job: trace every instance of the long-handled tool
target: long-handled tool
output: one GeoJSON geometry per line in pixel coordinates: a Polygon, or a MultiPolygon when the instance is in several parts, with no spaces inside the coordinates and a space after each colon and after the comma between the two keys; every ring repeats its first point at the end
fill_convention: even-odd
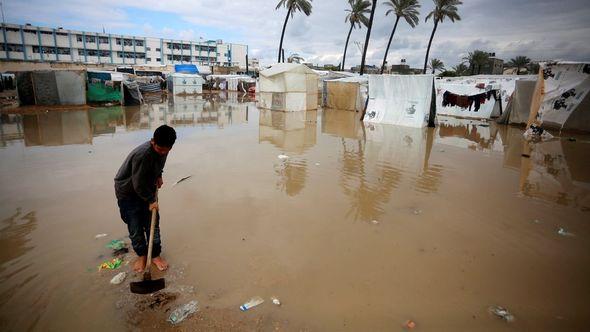
{"type": "MultiPolygon", "coordinates": [[[[153,240],[156,222],[157,210],[153,208],[151,218],[150,231],[148,249],[147,260],[145,269],[142,281],[134,282],[130,282],[130,292],[138,294],[147,294],[155,292],[165,288],[165,282],[164,278],[153,280],[151,278],[151,273],[150,268],[152,256],[153,240]]],[[[157,192],[156,195],[157,198],[157,192]]]]}

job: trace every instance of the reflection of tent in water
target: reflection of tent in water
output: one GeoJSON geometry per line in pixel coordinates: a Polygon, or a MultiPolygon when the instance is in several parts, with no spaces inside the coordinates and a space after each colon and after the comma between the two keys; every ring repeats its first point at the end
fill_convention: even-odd
{"type": "Polygon", "coordinates": [[[23,124],[25,143],[26,146],[32,146],[43,145],[50,146],[74,144],[88,144],[92,143],[92,133],[88,111],[72,111],[70,112],[50,112],[39,114],[27,114],[23,115],[23,124]]]}
{"type": "Polygon", "coordinates": [[[497,136],[498,126],[493,123],[489,124],[484,122],[474,121],[465,122],[455,118],[449,117],[442,119],[439,116],[438,133],[442,144],[464,148],[468,148],[472,150],[484,150],[503,151],[502,143],[497,136]]]}
{"type": "Polygon", "coordinates": [[[268,142],[272,144],[282,151],[292,153],[301,154],[316,144],[317,111],[287,112],[276,112],[268,110],[260,110],[259,123],[259,142],[268,142]]]}
{"type": "Polygon", "coordinates": [[[92,131],[94,136],[101,134],[111,134],[116,132],[116,127],[124,124],[124,115],[123,108],[119,106],[115,107],[110,107],[96,108],[89,111],[90,121],[91,121],[92,131]]]}
{"type": "Polygon", "coordinates": [[[322,133],[339,137],[357,139],[362,137],[364,128],[363,124],[360,120],[360,113],[354,112],[349,112],[337,110],[329,110],[325,109],[321,114],[322,118],[321,123],[322,133]]]}
{"type": "Polygon", "coordinates": [[[410,128],[398,126],[389,126],[377,124],[365,124],[366,140],[350,140],[342,139],[342,168],[340,184],[343,188],[343,192],[351,198],[351,207],[349,213],[353,219],[365,221],[376,219],[384,212],[383,206],[387,205],[393,190],[409,182],[410,187],[421,193],[429,193],[437,191],[441,180],[441,167],[428,165],[433,142],[433,129],[410,128]]]}
{"type": "Polygon", "coordinates": [[[590,168],[590,155],[588,155],[584,144],[562,140],[555,140],[533,144],[523,141],[522,136],[523,130],[519,128],[509,127],[499,129],[505,146],[504,159],[504,166],[520,172],[519,190],[523,195],[555,203],[561,205],[590,210],[590,168]],[[521,157],[524,147],[531,158],[521,157]],[[575,163],[568,163],[568,161],[575,161],[575,163]]]}

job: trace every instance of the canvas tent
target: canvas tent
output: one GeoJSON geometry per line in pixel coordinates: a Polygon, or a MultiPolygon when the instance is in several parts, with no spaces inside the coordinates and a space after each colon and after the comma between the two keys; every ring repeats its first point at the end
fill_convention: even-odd
{"type": "Polygon", "coordinates": [[[590,78],[590,63],[566,62],[541,63],[539,76],[531,104],[531,112],[528,123],[530,124],[535,121],[541,123],[544,127],[585,131],[590,131],[590,78]]]}
{"type": "Polygon", "coordinates": [[[432,104],[433,75],[429,74],[425,75],[369,75],[369,99],[365,116],[363,120],[367,122],[391,124],[409,127],[421,128],[426,126],[432,104]]]}
{"type": "Polygon", "coordinates": [[[335,109],[355,111],[362,111],[364,108],[365,102],[368,96],[368,78],[365,76],[359,76],[355,77],[350,77],[333,80],[325,81],[326,89],[324,106],[335,109]]]}
{"type": "Polygon", "coordinates": [[[86,74],[84,71],[62,70],[64,71],[28,71],[16,73],[17,87],[21,105],[81,105],[86,104],[86,94],[85,90],[86,74]]]}
{"type": "Polygon", "coordinates": [[[501,124],[505,124],[526,125],[529,117],[532,97],[536,86],[536,80],[519,80],[515,82],[515,88],[511,98],[504,112],[500,118],[496,121],[501,124]]]}
{"type": "Polygon", "coordinates": [[[259,98],[259,107],[273,110],[292,111],[313,110],[317,109],[318,103],[318,76],[315,72],[304,65],[291,63],[280,63],[274,65],[267,69],[260,72],[259,83],[258,89],[260,93],[259,98]]]}

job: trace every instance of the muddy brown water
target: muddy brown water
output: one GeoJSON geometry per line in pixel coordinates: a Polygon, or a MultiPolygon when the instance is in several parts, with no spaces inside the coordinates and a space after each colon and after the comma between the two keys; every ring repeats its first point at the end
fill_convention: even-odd
{"type": "Polygon", "coordinates": [[[552,141],[524,146],[521,129],[487,122],[441,118],[437,129],[416,129],[359,123],[356,113],[334,110],[287,113],[258,110],[255,102],[229,94],[213,99],[179,98],[173,103],[72,111],[1,115],[0,180],[0,329],[4,331],[111,330],[175,329],[166,320],[172,309],[191,300],[199,301],[200,311],[179,325],[179,330],[397,331],[408,318],[416,322],[416,331],[587,331],[590,321],[590,158],[590,136],[563,135],[552,141]],[[171,270],[153,277],[166,277],[168,289],[154,297],[128,294],[128,283],[140,277],[131,273],[122,285],[112,286],[108,281],[119,271],[131,271],[128,264],[115,271],[97,271],[97,266],[111,255],[105,246],[111,239],[126,239],[126,229],[119,216],[113,190],[113,177],[129,150],[149,139],[154,129],[165,122],[177,128],[178,140],[169,157],[160,194],[163,255],[170,262],[171,270]],[[490,305],[505,306],[517,319],[510,324],[487,313],[490,305]],[[249,311],[240,313],[238,306],[254,296],[262,296],[267,302],[249,311]],[[282,300],[280,308],[270,302],[272,295],[282,300]],[[191,178],[173,186],[175,181],[190,174],[191,178]],[[574,236],[558,235],[560,227],[574,236]],[[95,240],[100,233],[109,235],[95,240]]]}

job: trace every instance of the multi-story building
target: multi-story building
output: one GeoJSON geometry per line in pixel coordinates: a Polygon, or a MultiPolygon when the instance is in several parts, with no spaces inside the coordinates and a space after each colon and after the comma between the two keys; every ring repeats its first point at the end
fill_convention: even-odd
{"type": "Polygon", "coordinates": [[[103,33],[68,30],[61,28],[50,28],[29,25],[2,24],[0,34],[0,60],[16,60],[50,62],[64,62],[102,64],[141,65],[162,65],[190,63],[203,66],[225,66],[246,68],[246,60],[248,52],[248,45],[225,43],[221,40],[195,41],[121,35],[103,33]]]}

